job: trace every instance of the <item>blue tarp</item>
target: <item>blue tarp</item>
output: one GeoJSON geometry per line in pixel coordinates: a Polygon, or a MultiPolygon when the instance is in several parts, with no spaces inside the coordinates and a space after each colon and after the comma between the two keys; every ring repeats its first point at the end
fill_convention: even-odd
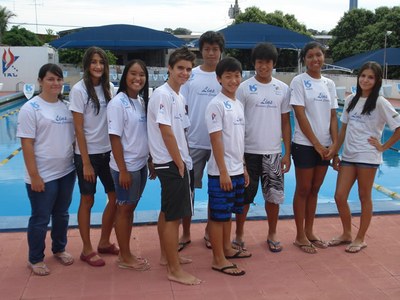
{"type": "MultiPolygon", "coordinates": [[[[226,43],[225,48],[242,49],[250,49],[261,42],[270,42],[278,48],[293,49],[300,49],[307,43],[313,40],[311,37],[286,29],[268,24],[247,22],[249,23],[242,23],[229,26],[226,28],[219,31],[224,35],[226,43]]],[[[198,42],[194,44],[198,47],[198,42]]]]}
{"type": "MultiPolygon", "coordinates": [[[[366,62],[370,61],[374,61],[378,63],[383,66],[384,62],[384,49],[370,51],[352,56],[341,60],[334,63],[334,65],[345,67],[351,69],[358,69],[366,62]]],[[[400,48],[386,48],[386,64],[389,66],[396,66],[400,65],[400,48]]]]}
{"type": "Polygon", "coordinates": [[[123,25],[107,25],[103,26],[86,28],[77,32],[72,33],[51,42],[49,44],[57,49],[64,48],[87,48],[91,46],[96,46],[110,50],[130,50],[153,49],[164,49],[177,48],[183,46],[186,42],[169,33],[148,28],[132,25],[123,25]]]}

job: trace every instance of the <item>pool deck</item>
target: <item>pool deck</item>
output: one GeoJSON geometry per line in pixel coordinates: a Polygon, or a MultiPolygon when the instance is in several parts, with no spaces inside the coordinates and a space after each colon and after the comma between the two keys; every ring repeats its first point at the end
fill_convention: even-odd
{"type": "MultiPolygon", "coordinates": [[[[232,277],[211,270],[212,253],[204,246],[203,237],[205,223],[192,224],[192,243],[180,253],[193,259],[193,264],[183,266],[188,271],[205,281],[197,286],[186,286],[166,280],[166,269],[158,264],[159,246],[156,225],[133,226],[131,246],[135,254],[148,258],[152,266],[149,271],[141,272],[119,269],[116,265],[116,256],[103,255],[107,265],[99,268],[92,267],[79,260],[81,242],[78,229],[70,229],[69,234],[68,251],[77,259],[73,265],[66,267],[61,265],[51,256],[49,234],[48,237],[45,261],[52,272],[49,276],[43,277],[33,276],[26,266],[27,245],[25,232],[0,232],[0,291],[1,299],[97,299],[181,299],[185,300],[198,299],[204,300],[237,299],[378,299],[400,299],[400,242],[399,238],[400,215],[374,215],[366,240],[369,246],[357,254],[347,254],[342,246],[319,250],[318,255],[305,254],[292,244],[295,234],[294,220],[288,219],[280,220],[278,224],[278,233],[284,248],[281,253],[272,253],[266,249],[267,221],[247,221],[245,230],[246,243],[253,256],[247,259],[241,259],[234,261],[247,271],[246,275],[241,277],[232,277]]],[[[341,229],[338,217],[325,217],[315,219],[315,229],[322,238],[328,239],[336,235],[341,229]]],[[[92,238],[95,244],[98,240],[100,235],[100,229],[92,229],[92,238]]],[[[354,216],[353,228],[356,233],[359,220],[354,216]]]]}
{"type": "MultiPolygon", "coordinates": [[[[193,259],[193,263],[183,268],[205,281],[198,286],[186,286],[166,280],[166,268],[158,265],[159,247],[156,223],[158,211],[143,211],[135,213],[135,225],[132,232],[131,247],[135,254],[149,259],[152,266],[149,271],[141,272],[119,269],[115,262],[117,257],[104,255],[106,267],[94,268],[79,260],[81,249],[81,240],[76,225],[76,215],[71,215],[68,246],[67,250],[77,259],[72,266],[65,267],[59,264],[51,255],[51,241],[48,233],[45,261],[53,273],[45,277],[34,276],[26,267],[27,255],[26,227],[28,216],[18,217],[0,217],[0,298],[9,300],[18,299],[119,299],[199,299],[203,300],[238,299],[378,299],[400,299],[400,240],[398,239],[400,230],[400,201],[379,201],[374,204],[374,216],[366,238],[368,245],[360,254],[349,254],[344,251],[344,245],[321,250],[315,255],[303,253],[292,244],[295,234],[295,227],[291,205],[282,205],[278,230],[279,237],[284,247],[282,253],[271,253],[266,246],[267,225],[263,206],[251,206],[250,219],[246,224],[245,235],[247,247],[254,255],[250,258],[233,261],[246,270],[246,275],[241,277],[232,277],[211,270],[212,253],[204,245],[203,237],[207,210],[203,208],[196,209],[192,231],[192,243],[180,253],[193,259]]],[[[327,240],[335,236],[340,232],[341,226],[334,203],[322,203],[318,205],[315,229],[318,235],[327,240]]],[[[92,214],[92,239],[95,246],[100,236],[99,226],[101,218],[101,214],[92,214]]],[[[358,230],[360,207],[359,203],[350,203],[353,216],[353,233],[358,230]]],[[[395,107],[400,108],[400,100],[392,100],[395,107]]],[[[114,232],[111,240],[116,241],[114,232]]]]}

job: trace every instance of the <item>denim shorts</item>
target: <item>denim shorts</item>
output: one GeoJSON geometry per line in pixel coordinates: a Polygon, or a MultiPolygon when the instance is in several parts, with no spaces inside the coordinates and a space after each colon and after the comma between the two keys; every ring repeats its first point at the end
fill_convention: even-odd
{"type": "Polygon", "coordinates": [[[295,167],[300,168],[313,168],[317,166],[329,166],[330,162],[329,160],[322,160],[321,156],[319,154],[314,148],[313,146],[302,145],[300,144],[292,143],[291,148],[292,157],[294,162],[295,167]]]}
{"type": "Polygon", "coordinates": [[[340,161],[340,166],[353,166],[359,168],[369,168],[378,169],[380,165],[378,164],[363,163],[355,162],[342,161],[344,160],[340,161]]]}
{"type": "Polygon", "coordinates": [[[136,206],[140,199],[144,190],[146,184],[148,172],[146,164],[143,168],[137,171],[129,172],[131,176],[131,183],[129,189],[124,189],[119,183],[119,172],[111,169],[111,175],[112,175],[115,187],[116,195],[117,201],[116,199],[117,204],[122,205],[126,204],[127,205],[134,205],[136,206]]]}
{"type": "Polygon", "coordinates": [[[221,189],[220,184],[220,176],[214,176],[208,175],[208,190],[209,198],[208,205],[210,212],[210,219],[217,222],[225,222],[230,220],[233,213],[239,214],[243,213],[244,191],[244,183],[245,183],[243,174],[241,175],[231,176],[231,181],[234,188],[230,191],[225,191],[221,189]]]}
{"type": "MultiPolygon", "coordinates": [[[[95,173],[97,179],[98,176],[104,187],[105,193],[114,192],[115,190],[114,183],[111,174],[109,165],[110,157],[110,152],[99,154],[89,154],[89,158],[95,173]]],[[[97,180],[93,183],[85,180],[83,174],[83,165],[81,155],[75,154],[74,157],[74,161],[78,178],[78,182],[81,195],[94,195],[96,192],[96,186],[97,180]]]]}

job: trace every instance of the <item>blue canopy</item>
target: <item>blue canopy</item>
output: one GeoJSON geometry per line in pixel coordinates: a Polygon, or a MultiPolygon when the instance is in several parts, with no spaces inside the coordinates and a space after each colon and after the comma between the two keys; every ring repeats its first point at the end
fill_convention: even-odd
{"type": "Polygon", "coordinates": [[[250,49],[261,42],[270,42],[278,48],[295,49],[299,49],[309,42],[313,40],[311,37],[283,28],[263,23],[253,23],[250,22],[246,23],[242,23],[229,26],[226,28],[219,31],[225,36],[226,48],[243,49],[250,49]]]}
{"type": "MultiPolygon", "coordinates": [[[[352,56],[341,60],[334,63],[334,65],[345,67],[351,69],[358,69],[366,62],[370,61],[374,61],[378,63],[383,66],[384,62],[384,49],[370,51],[352,56]]],[[[386,64],[389,66],[395,66],[400,65],[400,48],[386,48],[386,64]]]]}
{"type": "Polygon", "coordinates": [[[155,49],[164,49],[177,48],[183,46],[186,42],[169,33],[148,28],[132,25],[123,25],[108,25],[96,27],[91,27],[83,29],[77,32],[72,33],[48,43],[57,49],[64,48],[87,48],[92,46],[96,46],[110,50],[132,50],[155,49]]]}

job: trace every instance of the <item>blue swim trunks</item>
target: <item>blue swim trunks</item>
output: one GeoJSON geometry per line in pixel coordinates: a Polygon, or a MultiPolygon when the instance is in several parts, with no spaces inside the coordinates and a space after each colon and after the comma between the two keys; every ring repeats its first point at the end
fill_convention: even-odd
{"type": "Polygon", "coordinates": [[[244,178],[243,174],[241,175],[231,176],[232,186],[233,184],[233,189],[227,192],[221,189],[220,184],[220,177],[208,175],[208,188],[209,200],[208,205],[210,212],[210,220],[218,222],[225,222],[230,220],[233,213],[240,214],[243,212],[244,194],[244,178]]]}

